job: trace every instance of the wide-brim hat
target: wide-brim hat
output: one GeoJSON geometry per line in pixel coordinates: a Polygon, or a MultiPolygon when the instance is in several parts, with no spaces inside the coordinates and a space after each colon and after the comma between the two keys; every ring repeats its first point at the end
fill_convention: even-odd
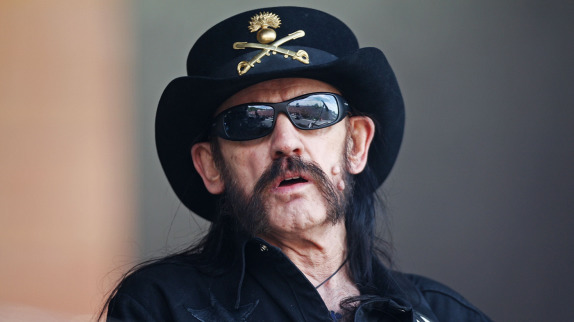
{"type": "Polygon", "coordinates": [[[159,103],[156,118],[156,143],[160,162],[173,189],[185,206],[207,220],[211,220],[217,211],[217,197],[208,192],[194,167],[191,156],[191,148],[194,143],[209,140],[208,135],[214,113],[221,103],[238,91],[254,84],[271,79],[295,77],[316,79],[330,84],[338,88],[354,110],[371,117],[376,123],[375,135],[369,152],[368,163],[375,176],[376,188],[384,182],[396,160],[402,139],[404,126],[404,104],[396,78],[382,51],[376,48],[359,48],[357,40],[352,31],[339,19],[318,10],[298,7],[274,7],[248,11],[229,18],[219,23],[204,33],[191,49],[187,62],[188,76],[176,78],[165,89],[159,103]],[[256,33],[250,29],[266,29],[264,39],[275,31],[277,39],[266,44],[258,42],[256,33]],[[236,45],[245,49],[233,49],[238,41],[249,45],[236,45]],[[239,71],[245,71],[247,64],[249,69],[241,76],[239,71]],[[268,46],[278,46],[276,50],[270,50],[268,46]],[[290,38],[283,43],[284,36],[290,38]],[[288,36],[294,33],[300,37],[288,36]],[[264,54],[257,60],[257,54],[264,54]]]}

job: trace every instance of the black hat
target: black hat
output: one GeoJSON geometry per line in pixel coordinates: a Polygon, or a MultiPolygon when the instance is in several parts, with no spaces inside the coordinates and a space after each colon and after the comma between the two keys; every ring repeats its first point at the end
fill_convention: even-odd
{"type": "Polygon", "coordinates": [[[369,116],[375,121],[377,127],[368,158],[368,164],[374,173],[377,187],[381,185],[388,175],[396,159],[402,139],[404,126],[404,104],[395,76],[383,53],[378,48],[359,48],[356,37],[344,23],[329,14],[313,9],[297,7],[274,7],[248,11],[229,18],[217,24],[202,35],[191,49],[187,62],[188,76],[174,79],[164,91],[159,103],[156,118],[156,143],[161,164],[172,187],[179,198],[189,209],[206,219],[211,220],[216,212],[217,197],[207,191],[200,176],[195,169],[191,157],[191,148],[194,143],[208,140],[207,136],[213,114],[222,102],[240,90],[266,80],[291,77],[310,78],[326,82],[338,88],[354,110],[369,116]]]}

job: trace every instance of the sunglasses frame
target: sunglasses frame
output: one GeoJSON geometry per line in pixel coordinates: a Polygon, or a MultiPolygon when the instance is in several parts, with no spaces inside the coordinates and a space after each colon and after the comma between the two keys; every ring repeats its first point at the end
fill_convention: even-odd
{"type": "Polygon", "coordinates": [[[251,102],[233,106],[223,111],[214,117],[212,125],[212,133],[224,139],[232,141],[248,141],[264,137],[272,133],[279,113],[285,114],[293,125],[298,129],[305,130],[315,130],[325,128],[336,124],[345,118],[350,113],[350,107],[346,100],[341,96],[337,94],[328,92],[316,92],[306,94],[281,102],[276,103],[262,102],[251,102]],[[271,107],[274,110],[272,126],[261,135],[244,139],[240,137],[240,139],[229,136],[225,130],[224,119],[228,113],[237,108],[243,108],[251,105],[255,105],[271,107]],[[335,98],[339,112],[336,119],[331,123],[312,128],[302,127],[298,126],[291,117],[287,109],[288,105],[292,102],[316,95],[328,95],[335,98]]]}

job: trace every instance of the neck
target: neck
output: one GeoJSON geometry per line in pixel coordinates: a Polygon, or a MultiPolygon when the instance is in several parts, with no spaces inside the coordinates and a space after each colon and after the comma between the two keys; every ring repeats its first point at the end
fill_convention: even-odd
{"type": "Polygon", "coordinates": [[[345,225],[342,221],[336,224],[326,223],[322,229],[304,233],[284,235],[270,233],[261,237],[271,244],[280,248],[301,271],[314,286],[322,285],[317,290],[323,299],[328,308],[335,311],[340,311],[339,302],[346,297],[358,295],[359,293],[349,274],[348,263],[343,264],[347,257],[346,233],[345,225]]]}
{"type": "Polygon", "coordinates": [[[285,234],[271,232],[261,237],[271,244],[280,248],[290,259],[310,280],[315,285],[319,284],[336,270],[346,258],[347,247],[346,246],[346,233],[344,223],[341,222],[334,225],[330,223],[325,223],[322,227],[313,229],[313,231],[309,231],[285,234]]]}

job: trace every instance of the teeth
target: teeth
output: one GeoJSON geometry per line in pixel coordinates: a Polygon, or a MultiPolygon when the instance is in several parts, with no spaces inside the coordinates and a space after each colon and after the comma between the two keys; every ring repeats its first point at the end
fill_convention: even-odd
{"type": "Polygon", "coordinates": [[[291,177],[293,178],[289,178],[285,179],[285,181],[296,180],[296,179],[300,179],[300,177],[291,177]]]}

